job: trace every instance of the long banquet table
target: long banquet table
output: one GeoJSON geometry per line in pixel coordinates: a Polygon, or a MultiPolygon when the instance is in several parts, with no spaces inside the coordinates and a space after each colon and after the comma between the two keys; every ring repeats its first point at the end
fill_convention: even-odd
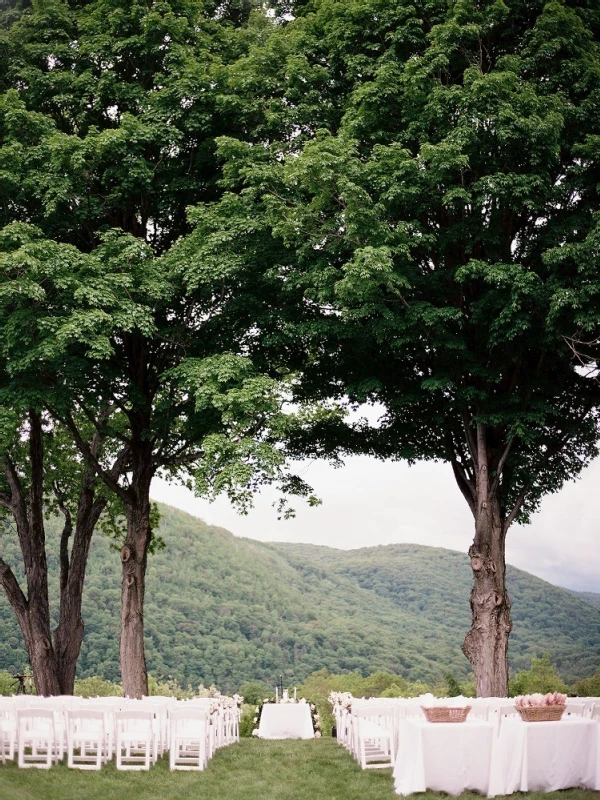
{"type": "Polygon", "coordinates": [[[594,720],[565,715],[560,721],[538,722],[524,722],[518,717],[509,717],[502,720],[494,751],[490,781],[489,796],[512,794],[516,792],[539,791],[549,792],[575,787],[600,790],[599,723],[594,720]]]}
{"type": "Polygon", "coordinates": [[[309,703],[282,703],[280,704],[267,704],[263,705],[258,731],[258,737],[264,739],[312,739],[314,735],[309,703]]]}
{"type": "Polygon", "coordinates": [[[425,720],[407,719],[400,723],[398,731],[398,750],[393,775],[396,794],[404,795],[431,790],[456,795],[471,790],[490,797],[528,791],[548,792],[577,787],[600,791],[600,724],[597,720],[565,714],[559,722],[524,722],[517,716],[488,721],[472,718],[463,723],[429,723],[425,720]]]}
{"type": "Polygon", "coordinates": [[[487,796],[489,787],[490,767],[496,727],[491,723],[474,718],[462,723],[430,723],[423,719],[411,719],[400,722],[398,734],[398,751],[393,774],[395,789],[398,794],[407,795],[428,790],[440,791],[455,795],[471,790],[487,796]]]}

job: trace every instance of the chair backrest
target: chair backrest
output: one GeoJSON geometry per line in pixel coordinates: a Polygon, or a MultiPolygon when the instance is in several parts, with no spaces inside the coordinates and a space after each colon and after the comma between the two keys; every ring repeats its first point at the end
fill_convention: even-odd
{"type": "Polygon", "coordinates": [[[394,719],[394,706],[382,705],[377,704],[370,706],[360,706],[352,711],[358,720],[364,719],[375,723],[383,727],[392,727],[394,719]]]}
{"type": "Polygon", "coordinates": [[[569,701],[566,705],[566,714],[580,716],[584,716],[585,708],[585,702],[569,701]]]}
{"type": "Polygon", "coordinates": [[[117,729],[122,731],[131,728],[148,730],[149,732],[153,730],[154,720],[154,715],[152,710],[147,710],[128,708],[128,709],[115,712],[114,716],[117,729]]]}
{"type": "Polygon", "coordinates": [[[170,718],[174,720],[184,719],[199,720],[197,719],[203,720],[207,719],[210,713],[208,709],[195,708],[182,708],[172,709],[170,713],[170,718]]]}
{"type": "Polygon", "coordinates": [[[489,706],[482,704],[473,704],[470,711],[468,716],[472,718],[480,719],[486,721],[488,720],[489,712],[489,706]]]}
{"type": "Polygon", "coordinates": [[[54,729],[55,725],[55,711],[51,709],[41,708],[27,708],[23,709],[17,709],[17,722],[20,732],[34,727],[40,726],[54,729]]]}
{"type": "Polygon", "coordinates": [[[99,709],[81,708],[83,709],[71,709],[67,711],[67,716],[69,721],[82,720],[103,720],[106,716],[106,711],[99,709]]]}
{"type": "Polygon", "coordinates": [[[100,731],[103,733],[109,729],[109,716],[106,710],[85,708],[79,708],[77,709],[71,709],[67,711],[67,723],[70,736],[75,732],[90,731],[100,731]]]}
{"type": "Polygon", "coordinates": [[[507,704],[500,706],[498,714],[499,714],[499,717],[517,717],[518,713],[514,704],[507,704]]]}

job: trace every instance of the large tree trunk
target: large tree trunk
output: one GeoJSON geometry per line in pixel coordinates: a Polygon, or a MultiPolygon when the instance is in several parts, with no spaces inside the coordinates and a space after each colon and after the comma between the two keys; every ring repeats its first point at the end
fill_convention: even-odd
{"type": "Polygon", "coordinates": [[[473,577],[473,584],[470,600],[472,615],[472,624],[463,644],[463,651],[473,667],[478,697],[500,696],[505,698],[508,693],[508,642],[512,625],[510,617],[510,603],[506,587],[505,543],[506,529],[500,506],[498,482],[494,481],[490,489],[487,446],[484,426],[478,424],[477,435],[477,460],[476,491],[472,508],[475,519],[475,538],[469,550],[473,577]]]}
{"type": "Polygon", "coordinates": [[[107,503],[106,499],[101,498],[95,499],[92,486],[93,474],[90,470],[84,477],[83,484],[79,497],[73,542],[70,557],[68,550],[68,542],[72,532],[71,518],[67,508],[61,507],[66,518],[61,540],[60,601],[60,611],[59,622],[54,634],[54,646],[57,662],[58,678],[62,694],[73,694],[76,668],[84,633],[84,624],[81,613],[85,575],[91,542],[95,527],[107,503]]]}
{"type": "Polygon", "coordinates": [[[60,695],[61,691],[55,655],[51,640],[49,611],[47,599],[47,587],[44,592],[44,585],[47,577],[40,572],[34,579],[28,579],[28,628],[25,638],[38,695],[49,696],[60,695]],[[36,589],[32,590],[32,583],[36,583],[36,589]]]}
{"type": "Polygon", "coordinates": [[[14,611],[22,633],[28,653],[38,694],[45,696],[57,695],[61,693],[57,674],[56,661],[50,637],[49,610],[47,600],[47,589],[44,600],[44,577],[45,556],[44,552],[43,564],[37,564],[28,571],[27,581],[30,598],[26,598],[9,566],[0,559],[0,577],[8,599],[14,611]]]}
{"type": "Polygon", "coordinates": [[[130,490],[132,499],[127,508],[127,534],[125,544],[121,551],[122,573],[120,650],[120,662],[124,696],[138,698],[148,694],[148,682],[144,646],[144,609],[145,575],[148,549],[151,537],[150,516],[150,485],[152,477],[152,469],[149,465],[150,461],[142,458],[134,465],[130,490]]]}

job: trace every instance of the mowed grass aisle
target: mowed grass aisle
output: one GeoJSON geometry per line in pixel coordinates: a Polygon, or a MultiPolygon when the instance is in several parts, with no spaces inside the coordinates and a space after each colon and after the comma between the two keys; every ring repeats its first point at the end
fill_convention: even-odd
{"type": "MultiPolygon", "coordinates": [[[[169,772],[167,758],[163,758],[148,772],[118,772],[112,763],[99,772],[69,771],[63,763],[48,771],[32,769],[20,770],[11,763],[0,766],[0,800],[190,800],[329,800],[392,800],[399,797],[393,793],[391,769],[362,771],[342,747],[330,739],[307,741],[262,741],[245,739],[238,744],[220,750],[204,772],[169,772]]],[[[571,790],[552,795],[533,793],[517,797],[549,800],[590,800],[600,793],[581,790],[571,790]]],[[[447,797],[433,793],[415,796],[423,800],[447,797]]],[[[478,794],[464,794],[463,798],[482,799],[478,794]]]]}

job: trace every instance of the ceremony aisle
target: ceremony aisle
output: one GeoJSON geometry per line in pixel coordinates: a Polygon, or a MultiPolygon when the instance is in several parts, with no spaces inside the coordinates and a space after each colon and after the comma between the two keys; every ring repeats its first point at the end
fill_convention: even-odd
{"type": "MultiPolygon", "coordinates": [[[[360,800],[394,800],[391,770],[363,771],[347,752],[331,739],[324,738],[310,741],[268,741],[247,739],[217,752],[208,769],[202,772],[169,772],[167,758],[161,758],[149,772],[124,773],[117,771],[111,763],[98,772],[69,771],[63,763],[48,770],[19,770],[15,764],[8,763],[0,767],[0,797],[12,800],[112,800],[125,797],[129,800],[198,800],[201,796],[218,800],[360,800]]],[[[533,793],[518,796],[523,800],[592,800],[599,794],[583,790],[568,790],[556,795],[533,793]]],[[[448,796],[429,792],[418,795],[419,800],[442,800],[448,796]]],[[[459,796],[464,800],[481,800],[479,795],[469,793],[459,796]]]]}

